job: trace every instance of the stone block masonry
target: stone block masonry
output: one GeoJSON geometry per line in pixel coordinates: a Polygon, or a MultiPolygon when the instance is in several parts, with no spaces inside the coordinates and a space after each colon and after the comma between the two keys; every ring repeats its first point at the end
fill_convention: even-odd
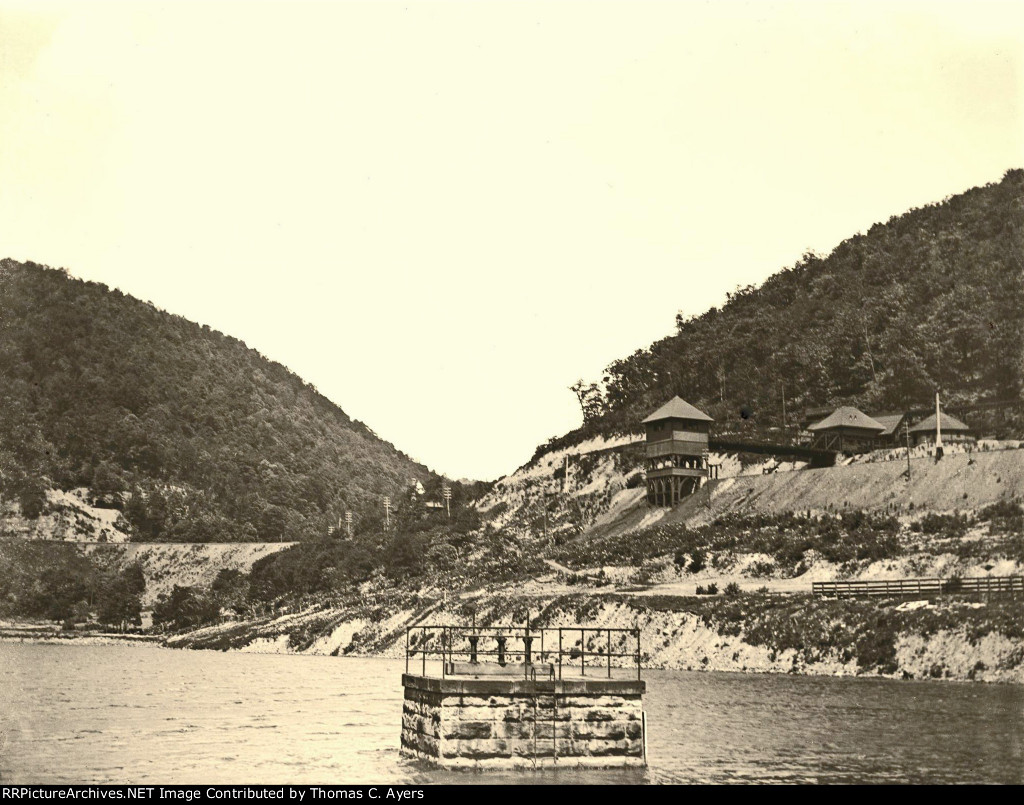
{"type": "Polygon", "coordinates": [[[637,680],[587,679],[530,681],[523,679],[495,678],[474,679],[450,677],[442,678],[403,674],[404,695],[401,744],[403,753],[448,766],[473,767],[506,767],[550,765],[601,767],[642,766],[646,764],[642,698],[646,683],[637,680]]]}

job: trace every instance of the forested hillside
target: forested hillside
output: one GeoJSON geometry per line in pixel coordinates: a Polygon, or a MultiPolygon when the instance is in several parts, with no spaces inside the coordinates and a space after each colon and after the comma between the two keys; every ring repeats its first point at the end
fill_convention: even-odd
{"type": "Polygon", "coordinates": [[[350,508],[366,520],[381,517],[380,498],[407,489],[414,480],[430,481],[429,471],[382,440],[280,364],[268,360],[238,340],[160,310],[103,285],[71,279],[65,272],[4,259],[0,264],[0,495],[19,501],[24,515],[37,515],[46,504],[45,489],[87,486],[101,503],[121,509],[136,538],[193,541],[302,539],[324,533],[350,508]]]}
{"type": "MultiPolygon", "coordinates": [[[[796,265],[771,276],[762,286],[737,289],[722,307],[678,322],[675,333],[608,366],[603,382],[577,387],[587,420],[582,429],[552,443],[568,443],[587,436],[629,429],[676,393],[713,415],[721,427],[740,422],[740,411],[764,427],[781,425],[784,398],[789,412],[810,406],[853,404],[870,411],[897,410],[928,404],[937,389],[950,404],[1021,398],[1024,369],[1024,170],[1009,170],[1001,182],[974,189],[925,208],[913,210],[842,242],[827,258],[808,254],[796,265]]],[[[679,274],[681,278],[701,269],[695,264],[679,274]]],[[[686,294],[682,278],[678,294],[686,294]]]]}

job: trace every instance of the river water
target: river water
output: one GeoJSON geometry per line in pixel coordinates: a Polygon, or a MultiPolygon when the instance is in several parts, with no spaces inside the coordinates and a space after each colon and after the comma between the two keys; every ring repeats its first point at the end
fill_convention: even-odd
{"type": "Polygon", "coordinates": [[[0,643],[0,783],[292,783],[569,782],[1024,782],[1024,687],[1004,685],[662,671],[646,672],[649,768],[646,772],[558,770],[494,773],[440,771],[399,754],[401,660],[264,655],[173,650],[152,646],[0,643]]]}

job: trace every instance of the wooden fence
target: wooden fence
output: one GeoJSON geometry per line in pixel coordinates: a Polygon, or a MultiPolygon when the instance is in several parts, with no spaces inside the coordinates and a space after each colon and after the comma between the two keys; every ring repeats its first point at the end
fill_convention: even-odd
{"type": "Polygon", "coordinates": [[[819,596],[841,598],[862,597],[928,598],[940,595],[1024,596],[1024,576],[1007,576],[1003,577],[929,578],[890,580],[812,582],[812,593],[819,596]]]}

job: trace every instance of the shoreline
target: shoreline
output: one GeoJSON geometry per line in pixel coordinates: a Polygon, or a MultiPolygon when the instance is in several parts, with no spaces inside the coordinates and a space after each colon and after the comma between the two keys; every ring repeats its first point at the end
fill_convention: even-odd
{"type": "MultiPolygon", "coordinates": [[[[1024,680],[1008,678],[996,679],[986,679],[907,677],[897,674],[862,673],[816,670],[786,671],[749,668],[744,670],[733,668],[673,668],[658,666],[644,666],[643,671],[662,671],[704,674],[730,674],[750,676],[806,677],[824,679],[839,679],[909,683],[931,683],[1002,686],[1024,686],[1024,680]]],[[[78,636],[71,638],[31,637],[20,638],[0,633],[0,645],[7,643],[38,645],[56,645],[74,643],[99,646],[130,645],[144,645],[176,651],[217,652],[223,653],[302,657],[325,656],[307,654],[300,652],[267,652],[168,645],[165,638],[154,636],[149,639],[124,639],[115,635],[95,636],[78,636]]],[[[354,652],[331,659],[372,659],[397,661],[398,658],[376,653],[361,653],[354,652]]]]}
{"type": "MultiPolygon", "coordinates": [[[[843,657],[839,645],[821,649],[815,656],[791,647],[781,651],[748,642],[743,634],[725,634],[710,624],[701,624],[699,615],[688,613],[663,613],[642,627],[649,636],[652,654],[645,654],[643,669],[838,678],[883,679],[898,681],[937,681],[1024,685],[1024,667],[992,662],[992,658],[1004,658],[1024,651],[1018,642],[996,632],[974,640],[963,632],[943,630],[931,635],[900,633],[896,641],[896,671],[860,667],[855,660],[843,657]]],[[[365,621],[345,617],[333,619],[327,633],[307,645],[292,645],[288,631],[272,629],[286,624],[232,622],[178,634],[67,633],[35,623],[19,628],[9,621],[0,628],[0,642],[57,645],[148,645],[162,648],[276,655],[400,659],[405,626],[419,620],[413,612],[398,613],[391,630],[365,634],[365,621]],[[336,647],[329,639],[340,632],[345,633],[336,647]]],[[[605,629],[625,613],[621,610],[599,612],[585,624],[571,624],[586,629],[605,629]]]]}

